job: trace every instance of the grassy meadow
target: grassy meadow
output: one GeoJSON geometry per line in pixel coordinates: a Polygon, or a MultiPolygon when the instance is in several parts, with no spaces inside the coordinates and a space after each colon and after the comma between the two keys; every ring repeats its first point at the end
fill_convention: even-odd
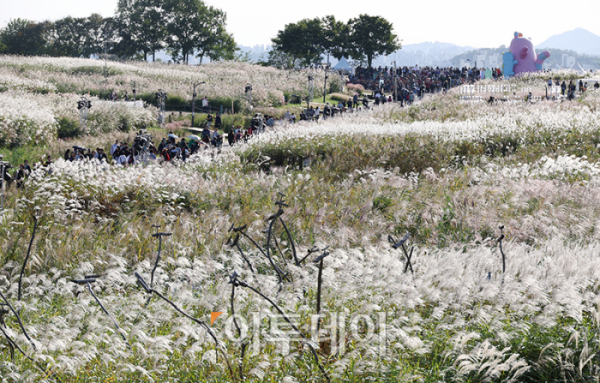
{"type": "MultiPolygon", "coordinates": [[[[0,375],[3,381],[101,382],[134,381],[222,382],[241,381],[264,382],[388,382],[591,382],[600,379],[598,356],[600,349],[600,226],[600,93],[589,92],[577,101],[470,103],[460,101],[457,90],[429,97],[408,107],[389,105],[320,122],[278,126],[233,149],[204,151],[185,162],[123,167],[94,162],[67,162],[59,159],[48,168],[37,167],[21,188],[9,187],[0,221],[0,292],[19,314],[23,327],[8,306],[0,336],[0,375]],[[71,282],[99,274],[91,289],[119,326],[104,312],[86,286],[71,282]],[[22,280],[22,296],[19,301],[19,276],[31,242],[31,249],[22,280]],[[146,292],[135,273],[149,283],[157,293],[146,292]],[[391,247],[408,233],[405,249],[391,247]],[[157,294],[170,300],[183,312],[206,326],[185,316],[157,294]],[[222,312],[211,325],[211,313],[222,312]],[[161,231],[160,259],[156,263],[161,231]]],[[[93,147],[132,137],[132,132],[98,130],[67,141],[49,140],[46,144],[25,143],[40,152],[58,154],[73,143],[93,147]]],[[[522,79],[520,85],[543,89],[543,78],[522,79]]],[[[62,93],[29,92],[32,99],[61,97],[62,93]]],[[[1,152],[20,158],[23,149],[16,145],[1,152]]],[[[140,65],[139,71],[155,71],[153,66],[140,65]]]]}

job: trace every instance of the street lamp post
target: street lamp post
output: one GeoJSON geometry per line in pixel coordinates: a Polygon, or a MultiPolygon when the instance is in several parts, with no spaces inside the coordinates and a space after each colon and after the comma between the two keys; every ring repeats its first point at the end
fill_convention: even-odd
{"type": "Polygon", "coordinates": [[[158,117],[158,122],[161,128],[164,128],[164,121],[165,103],[167,95],[167,94],[163,89],[159,89],[155,94],[155,98],[156,97],[159,110],[158,117]]]}
{"type": "Polygon", "coordinates": [[[192,116],[191,123],[192,127],[194,126],[195,108],[195,100],[197,96],[196,90],[196,86],[207,83],[204,81],[202,82],[193,84],[193,88],[192,107],[192,116]]]}
{"type": "Polygon", "coordinates": [[[310,102],[313,100],[314,84],[313,82],[314,78],[311,73],[308,76],[308,87],[307,106],[307,113],[310,106],[310,102]]]}
{"type": "Polygon", "coordinates": [[[397,88],[397,74],[396,61],[394,61],[394,102],[396,102],[398,101],[397,88]]]}
{"type": "Polygon", "coordinates": [[[325,72],[324,82],[323,99],[323,103],[325,103],[326,99],[326,87],[328,76],[329,71],[329,67],[326,67],[325,72]]]}

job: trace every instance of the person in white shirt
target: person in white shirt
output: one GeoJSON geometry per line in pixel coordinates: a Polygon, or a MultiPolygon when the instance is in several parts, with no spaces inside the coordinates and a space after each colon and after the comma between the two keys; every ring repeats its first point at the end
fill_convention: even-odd
{"type": "Polygon", "coordinates": [[[113,156],[115,151],[120,147],[119,144],[118,140],[117,139],[114,144],[111,146],[110,150],[111,156],[113,156]]]}
{"type": "Polygon", "coordinates": [[[284,115],[284,119],[287,121],[289,121],[291,119],[291,115],[288,109],[284,115]]]}
{"type": "Polygon", "coordinates": [[[205,113],[208,113],[209,111],[209,106],[208,101],[206,97],[203,97],[202,102],[202,106],[205,113]]]}

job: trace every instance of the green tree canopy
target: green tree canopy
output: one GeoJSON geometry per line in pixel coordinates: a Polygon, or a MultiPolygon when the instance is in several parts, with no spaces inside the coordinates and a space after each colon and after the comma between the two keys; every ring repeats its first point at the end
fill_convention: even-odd
{"type": "Polygon", "coordinates": [[[86,35],[86,31],[85,26],[86,22],[85,18],[75,18],[68,16],[54,22],[48,48],[48,54],[55,56],[62,56],[79,57],[84,55],[84,51],[86,35]]]}
{"type": "Polygon", "coordinates": [[[346,23],[336,20],[333,14],[322,18],[304,19],[296,23],[287,24],[272,40],[275,52],[284,53],[288,57],[292,57],[292,62],[300,61],[304,65],[319,63],[323,54],[331,55],[339,60],[343,57],[350,57],[363,61],[366,57],[369,67],[372,63],[372,60],[380,55],[392,53],[401,47],[397,37],[393,32],[392,24],[382,17],[376,16],[361,15],[357,18],[350,20],[346,23]]]}
{"type": "Polygon", "coordinates": [[[115,28],[115,21],[112,17],[104,18],[98,14],[93,14],[86,18],[74,18],[69,16],[51,23],[44,53],[53,56],[88,57],[92,55],[99,55],[103,53],[105,49],[109,49],[117,39],[115,28]]]}
{"type": "Polygon", "coordinates": [[[235,43],[232,36],[228,34],[225,29],[226,17],[223,11],[208,6],[201,0],[166,0],[167,17],[169,21],[167,25],[169,50],[174,60],[189,63],[189,57],[196,51],[201,59],[205,56],[213,58],[233,58],[235,49],[235,43]]]}
{"type": "Polygon", "coordinates": [[[166,21],[167,14],[164,0],[119,0],[117,7],[116,17],[119,22],[119,35],[132,46],[124,47],[122,43],[120,48],[124,51],[129,51],[134,50],[142,52],[145,60],[149,54],[152,55],[152,60],[155,61],[157,51],[164,48],[167,36],[166,21]]]}
{"type": "Polygon", "coordinates": [[[278,32],[277,37],[271,39],[274,45],[272,49],[286,54],[292,56],[294,60],[299,60],[305,65],[320,63],[322,54],[325,52],[324,43],[324,36],[322,20],[318,18],[313,19],[303,19],[296,23],[292,23],[285,25],[284,29],[278,32]]]}
{"type": "Polygon", "coordinates": [[[270,49],[266,58],[263,56],[257,63],[263,66],[271,66],[279,68],[292,68],[298,65],[299,60],[291,55],[282,51],[274,49],[270,49]]]}
{"type": "Polygon", "coordinates": [[[382,17],[362,14],[357,18],[351,19],[348,23],[351,45],[351,56],[356,59],[367,58],[368,67],[372,65],[372,60],[378,56],[390,54],[402,47],[398,38],[393,32],[393,28],[392,24],[382,17]]]}
{"type": "Polygon", "coordinates": [[[176,61],[189,62],[189,56],[196,53],[200,60],[205,57],[215,60],[231,60],[235,58],[236,44],[231,34],[226,31],[226,14],[221,10],[207,5],[201,0],[119,0],[115,17],[104,18],[98,14],[93,14],[86,18],[65,17],[53,23],[48,21],[40,23],[22,19],[11,20],[6,27],[0,30],[0,52],[21,55],[37,55],[46,54],[54,56],[88,57],[105,53],[112,53],[125,58],[142,57],[146,60],[150,54],[155,61],[157,51],[166,47],[176,61]]]}
{"type": "Polygon", "coordinates": [[[208,57],[213,61],[224,59],[227,60],[233,60],[235,57],[236,45],[232,35],[226,32],[226,14],[222,10],[211,7],[207,8],[206,13],[201,21],[201,30],[195,46],[197,53],[196,57],[200,58],[200,64],[204,57],[208,57]]]}
{"type": "Polygon", "coordinates": [[[84,57],[89,57],[92,55],[101,55],[105,49],[105,44],[112,44],[110,36],[106,34],[106,27],[112,20],[112,18],[106,19],[102,18],[102,16],[98,14],[93,14],[86,18],[84,27],[86,32],[84,35],[85,36],[84,53],[84,57]]]}
{"type": "Polygon", "coordinates": [[[343,56],[348,57],[350,53],[350,48],[349,29],[348,24],[336,20],[334,16],[331,15],[321,18],[321,32],[322,41],[320,42],[324,52],[331,55],[339,61],[343,56]]]}
{"type": "Polygon", "coordinates": [[[7,26],[0,32],[0,42],[6,47],[5,52],[18,55],[30,55],[43,54],[48,38],[48,33],[53,23],[47,22],[37,23],[29,20],[17,18],[10,20],[7,26]]]}

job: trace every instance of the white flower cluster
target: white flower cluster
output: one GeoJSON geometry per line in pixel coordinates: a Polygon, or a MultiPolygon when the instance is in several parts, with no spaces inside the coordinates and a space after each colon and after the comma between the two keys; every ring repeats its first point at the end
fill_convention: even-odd
{"type": "MultiPolygon", "coordinates": [[[[98,102],[97,97],[91,97],[92,107],[88,112],[84,133],[94,135],[116,131],[130,131],[143,126],[149,126],[156,120],[156,108],[149,106],[142,108],[129,107],[123,103],[107,102],[98,102]]],[[[54,98],[54,112],[57,119],[66,118],[76,122],[80,120],[80,111],[76,108],[77,102],[82,98],[73,94],[64,94],[54,98]]]]}
{"type": "Polygon", "coordinates": [[[56,92],[57,89],[55,85],[41,79],[33,79],[17,76],[10,72],[6,73],[6,68],[0,67],[0,91],[5,91],[9,90],[16,91],[22,91],[44,93],[51,93],[56,92]]]}
{"type": "MultiPolygon", "coordinates": [[[[573,248],[556,239],[536,249],[524,245],[505,244],[508,271],[502,275],[499,251],[483,244],[463,251],[418,248],[412,259],[415,274],[405,273],[402,257],[385,243],[359,250],[334,250],[325,262],[323,296],[328,312],[350,319],[357,315],[384,320],[373,331],[385,331],[385,335],[376,334],[363,343],[349,327],[345,350],[331,366],[333,376],[341,379],[350,363],[366,374],[389,370],[386,360],[432,353],[438,335],[453,334],[443,357],[455,362],[455,369],[447,373],[467,376],[475,370],[491,379],[507,373],[514,380],[533,367],[508,346],[530,329],[552,332],[566,318],[581,325],[587,312],[598,316],[596,282],[600,277],[600,264],[597,245],[573,248]],[[431,313],[423,310],[423,306],[432,307],[431,313]]],[[[33,274],[25,278],[25,300],[17,305],[38,350],[34,352],[21,332],[9,327],[7,333],[38,360],[53,366],[63,376],[77,376],[93,359],[100,360],[123,378],[137,372],[145,376],[163,377],[175,351],[188,364],[201,357],[204,363],[215,364],[212,340],[205,330],[177,313],[165,302],[155,299],[145,306],[146,296],[136,284],[135,271],[149,281],[152,262],[146,261],[132,265],[119,254],[109,254],[108,262],[82,263],[69,275],[55,269],[46,274],[33,274]],[[99,266],[106,271],[92,287],[107,309],[117,320],[127,341],[121,339],[111,321],[84,288],[68,281],[95,273],[99,266]],[[35,311],[54,315],[34,315],[35,311]]],[[[230,252],[190,257],[188,247],[172,246],[165,250],[155,276],[155,287],[179,306],[194,311],[201,320],[209,321],[211,311],[226,311],[213,328],[231,362],[239,358],[239,347],[227,334],[232,332],[228,309],[231,289],[226,275],[236,269],[248,283],[275,299],[285,312],[307,319],[314,313],[314,302],[296,291],[313,290],[318,270],[313,266],[289,267],[296,278],[279,293],[274,277],[246,272],[238,255],[230,252]]],[[[258,296],[242,288],[237,288],[235,307],[239,312],[252,314],[251,309],[266,315],[277,313],[258,296]]],[[[16,295],[19,264],[10,263],[4,266],[0,284],[12,301],[16,295]]],[[[3,376],[9,373],[16,380],[24,379],[29,372],[16,363],[4,362],[0,367],[3,376]]],[[[282,361],[266,359],[259,367],[280,370],[282,361]]],[[[257,334],[260,350],[270,347],[263,328],[257,334]]],[[[568,344],[558,346],[564,355],[570,353],[568,344]]],[[[226,371],[221,357],[215,369],[226,371]]],[[[597,352],[597,345],[590,344],[590,354],[597,352]]],[[[284,348],[273,351],[287,357],[284,348]]],[[[251,256],[252,262],[259,262],[259,256],[251,256]]],[[[308,334],[309,328],[302,324],[300,328],[308,334]]],[[[322,321],[329,326],[327,315],[322,321]]]]}
{"type": "MultiPolygon", "coordinates": [[[[19,145],[32,142],[43,143],[55,139],[60,119],[67,118],[72,122],[78,124],[80,119],[77,103],[81,98],[73,94],[42,94],[19,91],[0,92],[0,142],[5,145],[19,145]]],[[[126,131],[152,123],[156,116],[154,107],[142,108],[131,108],[118,103],[95,103],[96,98],[91,98],[92,106],[88,114],[85,133],[96,134],[118,130],[126,131]]]]}
{"type": "Polygon", "coordinates": [[[31,142],[40,143],[55,137],[58,124],[55,118],[52,103],[42,96],[22,92],[10,91],[5,92],[0,92],[0,144],[8,146],[9,145],[25,144],[31,142]]]}
{"type": "Polygon", "coordinates": [[[582,181],[587,182],[591,181],[595,183],[600,182],[600,163],[591,163],[587,161],[587,157],[578,157],[574,155],[568,156],[559,156],[555,159],[545,156],[538,161],[532,164],[519,164],[516,166],[500,166],[494,163],[487,164],[484,168],[480,168],[476,167],[472,169],[471,180],[478,182],[495,180],[496,183],[503,179],[519,180],[522,179],[555,179],[563,181],[582,181]]]}
{"type": "Polygon", "coordinates": [[[399,106],[390,106],[380,107],[375,116],[370,113],[356,113],[340,118],[330,119],[323,123],[304,123],[289,125],[263,134],[252,140],[250,145],[238,149],[244,151],[254,146],[267,145],[275,145],[290,140],[301,139],[308,142],[315,142],[324,137],[337,137],[345,135],[382,136],[389,136],[413,134],[427,136],[444,141],[457,141],[484,142],[492,137],[512,136],[519,138],[529,134],[551,134],[571,131],[582,132],[591,132],[600,128],[600,109],[594,110],[579,106],[559,107],[550,101],[535,105],[506,105],[495,107],[469,106],[467,118],[459,120],[450,118],[445,121],[431,120],[408,122],[390,121],[381,116],[390,117],[399,106]]]}
{"type": "MultiPolygon", "coordinates": [[[[28,187],[35,190],[33,201],[21,201],[23,207],[33,204],[45,210],[59,222],[66,222],[96,213],[104,208],[107,203],[121,204],[127,202],[125,195],[129,192],[134,192],[140,198],[175,208],[183,193],[196,192],[200,189],[207,192],[220,188],[225,179],[215,180],[207,180],[200,175],[199,170],[208,165],[226,164],[231,161],[238,161],[236,157],[230,155],[216,156],[210,150],[193,156],[188,161],[187,167],[171,166],[170,164],[160,165],[156,163],[126,167],[110,165],[96,160],[76,161],[71,162],[59,159],[49,167],[39,167],[34,170],[28,180],[28,187]]],[[[114,218],[113,217],[94,216],[97,221],[114,218]]]]}
{"type": "MultiPolygon", "coordinates": [[[[598,243],[574,244],[564,240],[571,234],[597,232],[597,219],[579,217],[559,201],[568,192],[573,205],[591,206],[598,196],[600,165],[575,156],[560,156],[511,167],[494,163],[478,168],[466,167],[463,174],[436,174],[432,169],[403,176],[384,169],[355,170],[331,190],[331,201],[310,212],[318,223],[346,190],[361,184],[367,195],[359,208],[341,215],[360,215],[360,229],[323,227],[319,230],[337,239],[323,270],[324,334],[331,328],[330,318],[383,318],[372,337],[363,342],[348,331],[344,351],[330,360],[328,370],[336,381],[346,379],[349,372],[370,375],[397,374],[398,359],[431,357],[442,343],[446,346],[440,358],[451,362],[441,380],[519,381],[523,374],[545,363],[567,370],[573,380],[598,379],[598,369],[587,363],[600,349],[593,335],[577,337],[600,324],[599,302],[597,295],[600,266],[598,243]],[[414,274],[404,272],[406,259],[385,240],[368,238],[375,226],[380,233],[390,229],[389,221],[375,222],[372,198],[389,189],[416,191],[425,183],[461,181],[460,177],[472,182],[470,187],[448,187],[446,205],[422,200],[421,225],[447,219],[451,225],[471,219],[492,227],[502,213],[507,220],[518,209],[526,225],[506,225],[511,238],[545,227],[551,240],[531,245],[503,242],[507,272],[502,273],[502,257],[496,244],[488,239],[455,248],[417,247],[412,257],[414,274]],[[555,334],[552,340],[570,339],[546,345],[547,355],[527,359],[515,344],[527,338],[524,334],[555,334]],[[588,180],[588,187],[570,188],[573,181],[588,180]],[[569,358],[579,354],[580,365],[572,365],[569,358]],[[348,246],[351,237],[361,246],[348,246]]],[[[131,256],[129,247],[120,248],[119,237],[131,237],[143,244],[143,225],[123,225],[123,232],[111,237],[116,243],[102,243],[101,250],[76,249],[94,254],[92,262],[79,262],[68,274],[55,268],[46,273],[34,273],[50,253],[70,248],[64,234],[40,242],[31,262],[33,272],[24,279],[24,300],[16,304],[37,348],[36,352],[10,317],[6,332],[39,363],[57,370],[67,381],[96,368],[115,372],[115,381],[172,379],[172,366],[179,362],[187,370],[208,371],[205,380],[229,379],[223,354],[233,363],[240,355],[240,344],[227,335],[232,332],[229,275],[236,270],[243,280],[274,299],[284,312],[298,316],[299,328],[310,336],[307,324],[315,312],[314,293],[318,269],[310,260],[298,268],[282,257],[277,259],[294,278],[280,289],[270,265],[260,251],[247,251],[247,257],[256,267],[256,274],[248,271],[239,253],[220,243],[198,253],[198,244],[214,233],[226,238],[231,221],[244,207],[243,202],[231,201],[230,213],[216,217],[175,214],[188,196],[226,195],[232,187],[246,192],[251,199],[255,186],[260,191],[282,188],[311,189],[312,171],[292,172],[274,168],[272,174],[239,172],[239,155],[250,149],[299,139],[298,146],[344,135],[427,135],[444,141],[483,141],[509,135],[517,138],[597,131],[600,110],[576,103],[562,105],[544,102],[534,105],[457,105],[454,117],[394,122],[395,107],[382,107],[375,113],[360,113],[311,124],[285,125],[252,138],[248,145],[221,152],[205,151],[191,157],[187,163],[120,167],[94,161],[57,161],[48,168],[38,167],[27,180],[19,208],[39,207],[47,218],[46,225],[71,227],[73,234],[90,228],[79,217],[90,216],[92,222],[116,221],[117,208],[126,207],[130,198],[163,207],[167,232],[175,228],[173,240],[167,240],[154,278],[156,289],[193,316],[208,322],[212,311],[226,312],[211,328],[223,345],[218,359],[208,332],[157,298],[151,299],[136,285],[135,271],[149,281],[153,262],[131,256]],[[87,290],[69,281],[102,271],[101,276],[92,288],[120,325],[124,340],[87,290]],[[211,220],[210,234],[196,229],[199,220],[211,220]]],[[[55,116],[74,116],[68,106],[76,101],[77,96],[40,96],[10,90],[0,94],[0,133],[8,137],[21,113],[35,126],[56,126],[55,116]]],[[[264,331],[255,333],[261,354],[247,358],[248,375],[262,379],[267,373],[287,381],[292,378],[275,375],[302,370],[290,367],[300,358],[268,343],[264,331]]],[[[263,299],[245,288],[236,288],[235,310],[243,315],[277,313],[263,299]]],[[[35,371],[22,358],[14,363],[2,359],[0,374],[5,380],[30,381],[46,379],[48,373],[35,371]]],[[[113,70],[152,72],[168,81],[180,81],[189,72],[179,67],[110,63],[113,70]]],[[[0,269],[0,289],[15,303],[20,265],[10,261],[0,269]]],[[[54,59],[34,58],[31,65],[49,71],[54,64],[71,72],[90,61],[70,58],[60,65],[54,59]]],[[[247,230],[261,242],[264,222],[258,215],[247,230]]],[[[240,72],[236,81],[242,81],[244,64],[222,64],[221,69],[240,72]]],[[[395,215],[416,209],[407,199],[399,201],[395,215]]],[[[9,225],[22,210],[0,216],[2,225],[9,225]]],[[[194,80],[219,66],[192,69],[194,80]]],[[[434,109],[422,111],[426,103],[415,105],[415,113],[438,113],[434,109]]],[[[299,253],[306,253],[308,244],[297,244],[299,253]]],[[[21,60],[13,57],[0,57],[4,62],[21,60]]],[[[253,69],[268,77],[269,72],[253,69]]]]}
{"type": "MultiPolygon", "coordinates": [[[[247,63],[233,62],[220,62],[197,66],[136,62],[121,63],[109,61],[108,68],[110,74],[108,88],[122,91],[131,89],[132,81],[136,82],[138,94],[147,92],[152,93],[161,88],[171,94],[176,94],[191,100],[191,83],[206,81],[196,90],[200,96],[227,98],[245,98],[244,90],[246,83],[250,82],[253,86],[253,102],[262,106],[270,106],[284,102],[284,92],[301,95],[307,88],[307,72],[282,71],[272,67],[264,67],[247,63]]],[[[50,77],[52,85],[72,89],[80,89],[85,90],[98,89],[98,83],[103,80],[104,61],[76,58],[27,57],[0,55],[0,77],[26,77],[33,81],[47,82],[50,77]]],[[[323,71],[313,71],[315,82],[322,83],[325,75],[323,71]]],[[[336,75],[329,81],[339,81],[336,75]]]]}

